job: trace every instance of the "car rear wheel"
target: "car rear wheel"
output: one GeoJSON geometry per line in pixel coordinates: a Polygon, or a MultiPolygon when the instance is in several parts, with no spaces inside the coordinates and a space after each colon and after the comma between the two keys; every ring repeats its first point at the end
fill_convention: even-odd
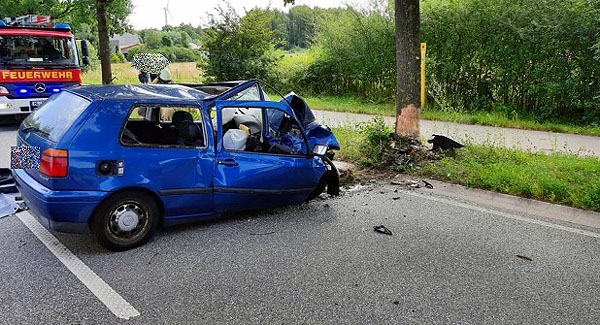
{"type": "Polygon", "coordinates": [[[145,243],[152,235],[158,225],[159,213],[159,208],[154,198],[149,194],[137,192],[121,192],[110,197],[100,205],[94,214],[91,224],[91,229],[96,238],[101,245],[106,248],[113,251],[122,251],[137,247],[145,243]]]}

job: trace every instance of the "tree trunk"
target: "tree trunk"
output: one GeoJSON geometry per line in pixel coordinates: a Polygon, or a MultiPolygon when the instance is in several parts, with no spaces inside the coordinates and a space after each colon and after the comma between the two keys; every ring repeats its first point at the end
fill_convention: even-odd
{"type": "Polygon", "coordinates": [[[396,107],[397,113],[395,130],[397,134],[419,137],[420,91],[420,48],[419,33],[420,21],[419,0],[395,0],[396,55],[397,72],[396,89],[396,107]]]}
{"type": "Polygon", "coordinates": [[[110,1],[106,0],[98,0],[96,8],[98,26],[99,46],[99,56],[101,64],[102,80],[102,84],[112,84],[112,76],[110,58],[110,47],[108,29],[107,20],[106,7],[110,1]]]}

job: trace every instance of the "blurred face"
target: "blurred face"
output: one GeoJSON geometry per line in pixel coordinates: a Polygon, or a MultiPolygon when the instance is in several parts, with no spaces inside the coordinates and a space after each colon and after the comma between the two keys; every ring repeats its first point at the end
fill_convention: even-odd
{"type": "Polygon", "coordinates": [[[145,117],[146,113],[146,109],[148,108],[145,107],[139,107],[138,109],[137,107],[137,112],[139,116],[144,117],[145,117]]]}

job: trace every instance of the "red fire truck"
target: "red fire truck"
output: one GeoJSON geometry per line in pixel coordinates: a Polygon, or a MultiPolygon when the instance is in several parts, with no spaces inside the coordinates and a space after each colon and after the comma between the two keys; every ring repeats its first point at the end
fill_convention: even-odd
{"type": "Polygon", "coordinates": [[[81,84],[81,64],[89,64],[89,56],[86,42],[81,40],[81,59],[78,52],[75,39],[68,24],[51,22],[50,16],[27,15],[15,19],[7,18],[0,20],[0,119],[20,120],[49,97],[67,87],[81,84]]]}

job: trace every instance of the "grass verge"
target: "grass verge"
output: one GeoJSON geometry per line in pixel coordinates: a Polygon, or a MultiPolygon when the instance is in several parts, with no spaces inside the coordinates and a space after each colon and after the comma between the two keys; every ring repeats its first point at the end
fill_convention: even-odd
{"type": "MultiPolygon", "coordinates": [[[[474,112],[470,113],[445,111],[426,109],[420,114],[423,119],[492,126],[555,132],[600,136],[600,127],[584,126],[578,126],[566,124],[550,122],[545,122],[541,123],[533,120],[521,117],[509,117],[502,113],[498,112],[474,112]]],[[[393,103],[374,103],[366,102],[356,98],[348,97],[318,96],[320,97],[303,97],[311,108],[319,110],[346,112],[376,115],[395,116],[395,107],[393,103]]]]}
{"type": "MultiPolygon", "coordinates": [[[[430,161],[424,160],[416,167],[404,171],[415,176],[422,176],[488,190],[591,210],[600,211],[600,160],[590,157],[586,158],[559,153],[547,154],[500,148],[479,146],[467,144],[465,148],[438,160],[430,161]]],[[[342,148],[336,157],[342,160],[351,161],[362,167],[371,151],[364,148],[364,144],[369,142],[364,133],[352,127],[342,127],[333,129],[342,148]]]]}

